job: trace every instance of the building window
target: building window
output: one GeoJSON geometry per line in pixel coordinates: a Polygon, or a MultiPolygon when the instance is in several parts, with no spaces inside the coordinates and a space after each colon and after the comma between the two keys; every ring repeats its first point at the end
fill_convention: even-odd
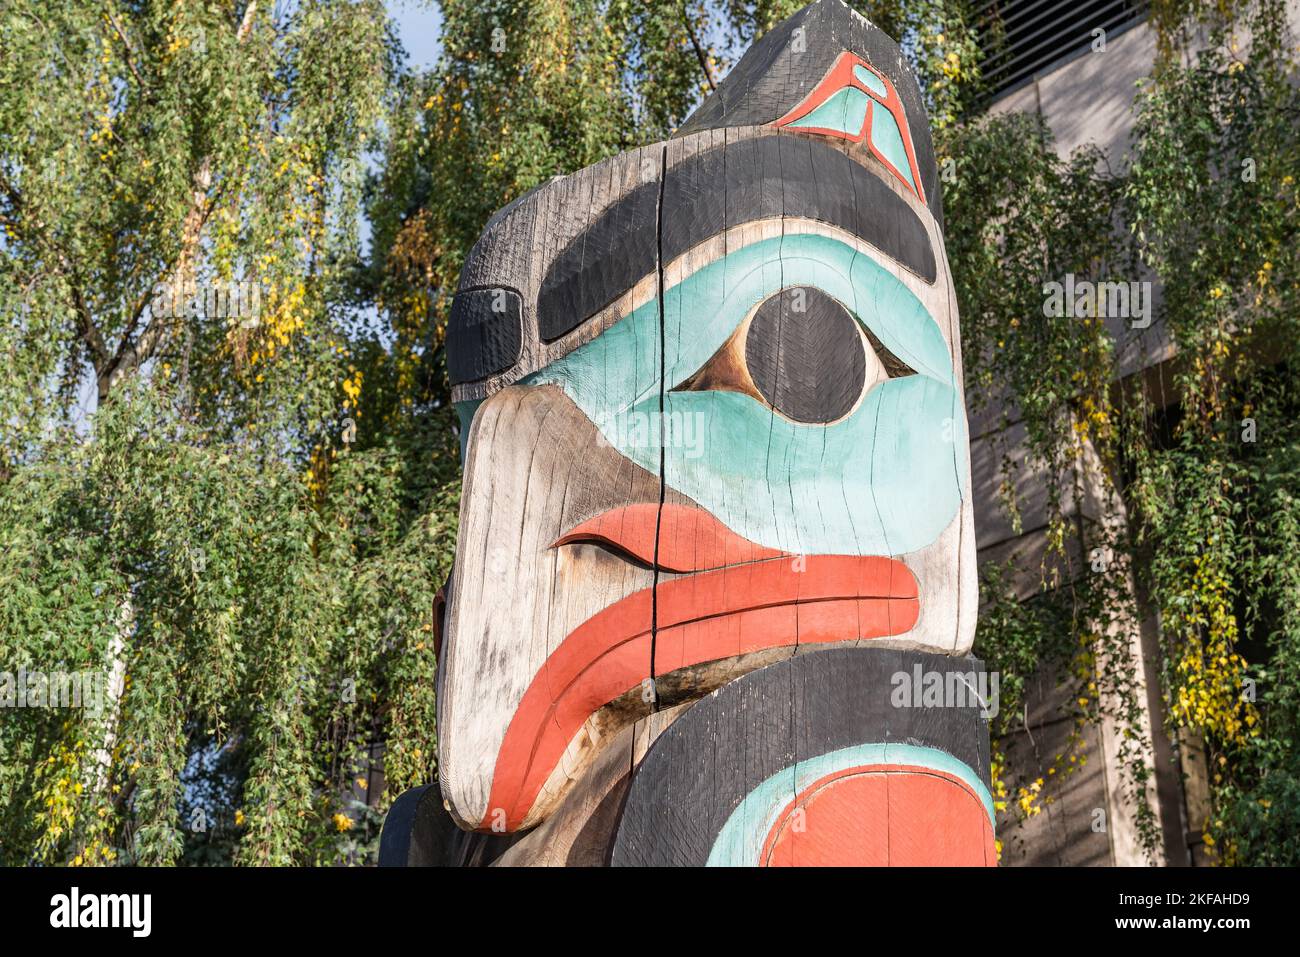
{"type": "Polygon", "coordinates": [[[984,59],[983,72],[994,97],[1025,83],[1057,62],[1091,46],[1097,29],[1105,30],[1108,41],[1123,29],[1145,18],[1149,0],[993,0],[983,6],[978,22],[984,59]]]}

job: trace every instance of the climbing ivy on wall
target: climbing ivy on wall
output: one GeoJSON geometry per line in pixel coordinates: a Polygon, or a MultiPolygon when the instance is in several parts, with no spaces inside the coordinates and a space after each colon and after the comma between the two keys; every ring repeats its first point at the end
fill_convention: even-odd
{"type": "MultiPolygon", "coordinates": [[[[1080,690],[1069,704],[1074,726],[1065,749],[1049,758],[1046,774],[1009,794],[1004,780],[994,782],[1001,809],[1023,816],[1033,816],[1055,797],[1052,785],[1087,765],[1083,725],[1097,722],[1105,708],[1133,734],[1123,739],[1126,788],[1134,800],[1145,841],[1157,839],[1149,808],[1135,798],[1145,789],[1148,772],[1139,745],[1142,704],[1129,660],[1133,609],[1128,555],[1115,523],[1095,522],[1081,529],[1077,507],[1091,491],[1115,505],[1106,457],[1115,451],[1118,414],[1109,388],[1116,373],[1116,346],[1102,316],[1044,313],[1044,285],[1072,274],[1080,278],[1134,274],[1134,255],[1115,228],[1114,211],[1123,194],[1123,179],[1106,169],[1096,149],[1082,148],[1066,161],[1057,156],[1048,130],[1036,116],[1014,114],[964,123],[941,137],[951,180],[945,192],[948,250],[958,291],[970,413],[975,417],[996,413],[990,440],[1000,457],[1001,503],[1016,532],[1022,527],[1015,489],[1027,480],[1046,483],[1047,551],[1040,568],[1021,569],[1021,577],[1038,578],[1041,596],[1025,608],[1011,595],[1009,568],[985,568],[985,608],[975,649],[1004,680],[995,738],[1024,725],[1023,681],[1046,664],[1069,672],[1080,690]],[[1017,412],[1024,423],[1025,447],[1017,456],[1007,427],[1017,412]]],[[[995,747],[997,771],[1005,760],[995,747]]]]}
{"type": "MultiPolygon", "coordinates": [[[[1155,610],[1161,630],[1161,687],[1168,728],[1182,748],[1205,746],[1212,808],[1204,843],[1222,863],[1295,863],[1296,653],[1295,495],[1299,449],[1295,405],[1297,177],[1300,173],[1296,51],[1284,31],[1281,3],[1235,5],[1160,5],[1154,18],[1165,53],[1138,98],[1131,165],[1111,172],[1085,151],[1058,161],[1043,131],[1024,119],[974,120],[943,139],[958,164],[957,182],[946,190],[949,242],[961,302],[965,353],[974,406],[982,394],[1011,398],[1024,415],[1031,455],[1019,468],[1041,467],[1049,483],[1050,567],[1069,564],[1062,505],[1080,468],[1095,456],[1103,508],[1082,528],[1087,548],[1062,579],[1045,578],[1042,602],[1069,614],[1083,714],[1102,706],[1135,716],[1133,693],[1119,672],[1139,613],[1155,610]],[[1177,352],[1156,377],[1120,378],[1132,370],[1099,320],[1042,318],[1040,284],[1073,272],[1082,277],[1136,279],[1134,257],[1159,280],[1164,296],[1157,320],[1177,352]],[[1188,57],[1185,45],[1199,25],[1204,45],[1188,57]]],[[[987,582],[991,612],[984,617],[977,647],[995,668],[1019,669],[1051,645],[1050,627],[1034,627],[1036,615],[1007,615],[1005,590],[996,574],[987,582]]],[[[1149,785],[1136,749],[1124,758],[1132,798],[1149,785]]],[[[1138,821],[1149,849],[1158,838],[1150,822],[1138,821]]],[[[1016,463],[1006,462],[1007,488],[1014,484],[1016,463]]],[[[1020,808],[1033,814],[1037,791],[1020,808]]]]}
{"type": "Polygon", "coordinates": [[[1225,863],[1297,863],[1295,826],[1300,717],[1295,690],[1300,639],[1295,564],[1300,441],[1295,375],[1300,324],[1297,243],[1300,233],[1300,96],[1295,85],[1297,48],[1284,31],[1283,4],[1263,3],[1247,9],[1240,24],[1209,14],[1210,45],[1190,70],[1166,64],[1156,75],[1139,113],[1135,159],[1125,195],[1138,248],[1168,289],[1165,316],[1179,355],[1171,373],[1181,412],[1163,442],[1133,435],[1133,499],[1140,504],[1154,600],[1161,614],[1167,696],[1172,723],[1204,737],[1213,803],[1206,841],[1225,863]]]}

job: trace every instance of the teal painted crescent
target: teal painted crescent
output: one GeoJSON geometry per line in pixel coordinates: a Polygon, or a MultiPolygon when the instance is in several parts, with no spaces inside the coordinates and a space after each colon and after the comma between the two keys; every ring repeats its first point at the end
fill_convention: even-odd
{"type": "Polygon", "coordinates": [[[853,70],[854,76],[883,100],[888,98],[888,91],[883,80],[870,70],[861,65],[854,65],[853,70]]]}
{"type": "Polygon", "coordinates": [[[901,744],[872,743],[853,746],[824,754],[784,769],[766,779],[745,797],[721,829],[710,852],[706,866],[758,866],[764,842],[788,803],[823,777],[849,768],[885,764],[903,765],[949,773],[969,786],[980,799],[992,824],[996,824],[992,799],[989,789],[966,764],[949,754],[934,748],[901,744]]]}
{"type": "Polygon", "coordinates": [[[877,105],[872,107],[871,136],[872,144],[888,161],[915,191],[916,187],[906,149],[897,121],[889,111],[881,106],[877,105]]]}
{"type": "Polygon", "coordinates": [[[846,86],[838,91],[804,117],[788,125],[794,128],[815,128],[835,130],[856,137],[862,130],[865,123],[869,98],[866,94],[852,86],[846,86]]]}
{"type": "MultiPolygon", "coordinates": [[[[762,545],[802,554],[903,554],[931,544],[955,516],[965,493],[967,443],[965,417],[946,340],[920,300],[890,270],[836,238],[802,234],[760,240],[704,267],[664,292],[664,389],[673,390],[702,367],[757,305],[785,287],[814,285],[842,303],[895,354],[919,374],[877,383],[845,418],[828,425],[790,422],[750,396],[724,391],[664,391],[663,400],[667,423],[687,423],[699,432],[699,455],[682,432],[668,435],[664,465],[666,482],[701,505],[738,533],[762,545]]],[[[558,384],[623,454],[652,473],[659,473],[661,441],[641,423],[659,421],[659,305],[652,299],[598,336],[523,382],[558,384]]]]}

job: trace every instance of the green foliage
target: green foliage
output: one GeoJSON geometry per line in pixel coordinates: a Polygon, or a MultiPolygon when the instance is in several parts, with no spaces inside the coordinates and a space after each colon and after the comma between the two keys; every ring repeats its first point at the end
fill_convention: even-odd
{"type": "Polygon", "coordinates": [[[7,46],[0,67],[0,352],[6,356],[0,441],[0,671],[86,671],[106,689],[102,710],[18,708],[0,726],[0,862],[323,863],[374,858],[378,810],[399,790],[431,778],[435,745],[431,608],[453,551],[459,465],[448,411],[428,389],[427,358],[367,312],[355,292],[365,153],[378,139],[394,99],[398,50],[379,0],[325,0],[309,3],[10,3],[0,15],[7,46]],[[159,287],[242,279],[261,289],[261,312],[252,318],[159,309],[159,287]],[[389,794],[370,795],[356,782],[381,760],[389,794]]]}
{"type": "MultiPolygon", "coordinates": [[[[435,773],[431,605],[453,554],[459,476],[443,356],[444,326],[461,263],[492,212],[547,179],[668,136],[753,40],[800,5],[792,0],[446,0],[440,62],[427,73],[406,72],[380,0],[143,3],[12,0],[0,14],[0,352],[0,670],[87,671],[109,688],[102,711],[16,708],[0,724],[0,863],[352,863],[372,860],[386,802],[435,773]],[[161,313],[153,306],[160,283],[255,281],[264,292],[258,321],[161,313]],[[369,794],[382,760],[385,794],[369,794]]],[[[986,568],[977,652],[1003,676],[997,732],[1018,728],[1030,675],[1065,662],[1081,691],[1070,712],[1077,728],[1106,714],[1133,730],[1141,718],[1127,656],[1139,594],[1148,594],[1163,624],[1164,692],[1174,730],[1205,739],[1213,776],[1213,840],[1227,863],[1295,863],[1300,727],[1300,397],[1296,385],[1300,109],[1278,3],[1159,2],[1153,14],[1165,55],[1142,96],[1130,167],[1110,171],[1092,149],[1061,159],[1043,125],[1022,117],[983,118],[975,6],[964,0],[854,1],[853,6],[900,40],[926,96],[944,180],[947,248],[957,286],[970,405],[1019,409],[1031,456],[1019,463],[1003,448],[1003,502],[1016,524],[1022,469],[1048,482],[1049,548],[1034,601],[1016,599],[1009,569],[986,568]],[[1163,324],[1179,353],[1160,380],[1177,401],[1172,412],[1143,390],[1115,385],[1134,365],[1100,319],[1043,315],[1043,283],[1075,276],[1136,278],[1139,260],[1163,282],[1163,324]],[[1212,44],[1189,68],[1174,53],[1192,23],[1210,27],[1212,44]],[[1228,32],[1244,18],[1253,41],[1243,52],[1228,32]],[[1086,523],[1073,510],[1087,487],[1097,495],[1086,523]],[[1242,442],[1243,419],[1257,423],[1258,441],[1242,442]]],[[[998,799],[1030,815],[1051,794],[1033,781],[1011,796],[1000,781],[998,799]]],[[[1134,799],[1149,787],[1136,735],[1123,758],[1134,799]]]]}
{"type": "MultiPolygon", "coordinates": [[[[1099,515],[1081,528],[1091,554],[1112,556],[1098,568],[1079,564],[1056,579],[1045,574],[1046,601],[1069,609],[1070,630],[1080,641],[1075,678],[1132,730],[1140,713],[1125,674],[1124,645],[1133,639],[1137,594],[1148,594],[1160,618],[1165,709],[1174,735],[1206,744],[1213,810],[1205,842],[1224,863],[1295,863],[1294,814],[1297,654],[1296,501],[1300,402],[1292,379],[1297,363],[1297,190],[1300,149],[1294,51],[1286,47],[1281,3],[1162,5],[1155,20],[1164,48],[1177,49],[1187,24],[1211,24],[1208,46],[1184,66],[1167,56],[1140,94],[1131,163],[1122,171],[1106,171],[1095,153],[1057,159],[1045,131],[1022,119],[999,118],[962,125],[940,140],[956,161],[956,182],[947,189],[948,245],[958,289],[972,406],[985,393],[1004,408],[1009,397],[1023,415],[1031,454],[1025,463],[1004,459],[1004,490],[1013,512],[1018,469],[1037,468],[1049,485],[1049,570],[1069,565],[1067,491],[1079,501],[1081,472],[1100,484],[1099,515]],[[1072,272],[1081,278],[1138,278],[1136,259],[1155,274],[1164,294],[1160,322],[1144,342],[1176,349],[1150,390],[1135,379],[1114,385],[1153,357],[1116,348],[1114,333],[1097,320],[1042,317],[1042,284],[1072,272]]],[[[994,614],[982,619],[979,647],[994,661],[1014,660],[1027,643],[1022,622],[994,614]]],[[[1148,787],[1139,751],[1129,748],[1127,786],[1135,797],[1148,787]]]]}
{"type": "MultiPolygon", "coordinates": [[[[434,738],[431,613],[435,589],[451,564],[457,463],[445,414],[428,415],[382,444],[341,454],[322,493],[311,493],[295,468],[258,459],[233,446],[205,441],[150,389],[129,389],[95,417],[92,435],[51,444],[39,466],[21,470],[0,491],[0,623],[0,659],[31,669],[103,672],[119,635],[126,685],[116,717],[21,708],[3,726],[4,860],[67,860],[104,846],[140,863],[173,863],[184,846],[204,843],[180,815],[181,770],[189,757],[211,749],[243,769],[232,803],[204,807],[210,822],[242,812],[237,858],[250,863],[304,862],[314,837],[336,830],[331,819],[357,774],[367,774],[370,744],[386,736],[385,772],[397,790],[429,779],[434,738]],[[105,787],[97,790],[93,752],[109,745],[114,753],[105,787]]],[[[319,859],[332,853],[323,845],[311,851],[319,859]]]]}
{"type": "Polygon", "coordinates": [[[1152,591],[1160,607],[1166,654],[1166,683],[1173,719],[1206,739],[1215,808],[1208,840],[1225,862],[1295,864],[1300,858],[1289,836],[1297,769],[1291,756],[1300,728],[1295,688],[1300,639],[1296,572],[1297,479],[1300,475],[1300,398],[1294,382],[1300,315],[1297,247],[1300,236],[1300,97],[1295,86],[1295,53],[1286,46],[1282,4],[1264,3],[1246,9],[1251,45],[1243,51],[1230,22],[1215,18],[1210,47],[1190,69],[1165,68],[1143,98],[1137,124],[1138,144],[1127,192],[1137,246],[1167,287],[1167,326],[1180,354],[1172,377],[1182,401],[1181,416],[1166,439],[1135,442],[1135,499],[1142,503],[1151,554],[1152,591]]]}
{"type": "MultiPolygon", "coordinates": [[[[1103,318],[1044,310],[1045,283],[1063,282],[1068,273],[1083,279],[1133,274],[1133,256],[1114,227],[1113,212],[1122,195],[1123,179],[1104,169],[1100,153],[1089,147],[1061,160],[1043,123],[1037,118],[1015,113],[963,124],[943,134],[940,149],[950,155],[952,184],[945,191],[947,247],[958,293],[970,412],[998,409],[1003,429],[988,440],[1001,458],[1001,501],[1017,531],[1021,527],[1016,490],[1029,481],[1045,483],[1048,550],[1040,569],[1021,568],[1021,579],[1040,580],[1032,609],[1019,608],[1008,573],[987,568],[976,650],[1003,677],[1003,706],[995,736],[1017,730],[1023,680],[1047,663],[1063,666],[1079,690],[1070,715],[1075,722],[1069,745],[1051,763],[1046,776],[1059,781],[1083,765],[1082,726],[1107,714],[1129,731],[1122,744],[1126,791],[1135,799],[1145,792],[1148,773],[1140,733],[1144,704],[1129,653],[1135,614],[1129,551],[1122,522],[1102,521],[1081,529],[1075,509],[1088,489],[1095,489],[1122,513],[1113,483],[1116,429],[1110,385],[1119,372],[1113,337],[1103,318]],[[1019,414],[1024,432],[1024,455],[1011,447],[1013,410],[1019,414]],[[1088,552],[1070,548],[1083,532],[1088,552]]],[[[1016,813],[1030,817],[1054,799],[1046,779],[1018,788],[1016,813]]],[[[1139,801],[1139,819],[1149,848],[1158,838],[1150,811],[1139,801]]]]}

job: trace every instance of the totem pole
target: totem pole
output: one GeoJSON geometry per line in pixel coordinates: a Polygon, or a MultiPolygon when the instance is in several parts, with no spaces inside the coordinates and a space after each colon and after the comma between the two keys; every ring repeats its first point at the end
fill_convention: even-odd
{"type": "Polygon", "coordinates": [[[837,0],[820,0],[764,35],[672,138],[548,182],[495,213],[467,260],[451,312],[447,358],[462,426],[464,479],[456,560],[439,614],[438,783],[399,797],[385,825],[381,863],[784,865],[995,864],[984,673],[969,653],[977,608],[968,444],[955,297],[945,254],[937,167],[919,88],[894,41],[837,0]]]}

